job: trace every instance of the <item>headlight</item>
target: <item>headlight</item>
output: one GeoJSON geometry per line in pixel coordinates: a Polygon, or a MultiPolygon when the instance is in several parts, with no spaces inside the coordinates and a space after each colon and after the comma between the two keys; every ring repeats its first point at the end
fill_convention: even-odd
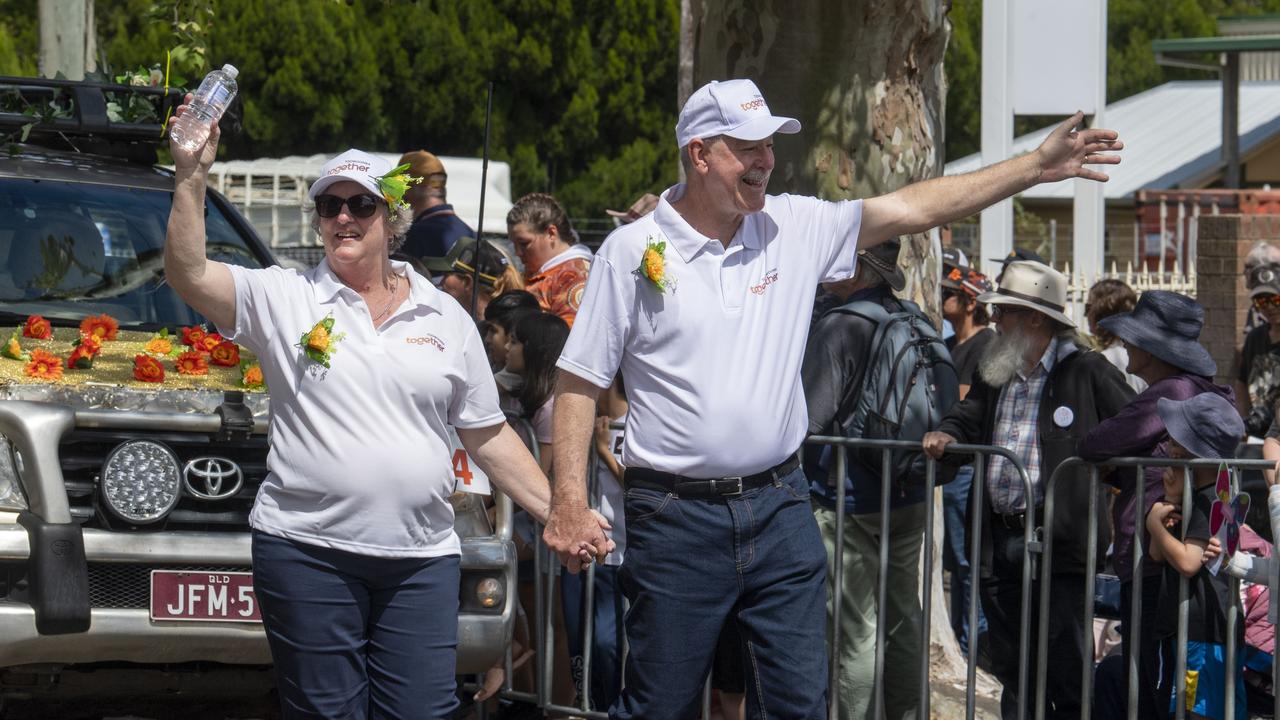
{"type": "Polygon", "coordinates": [[[101,472],[101,495],[106,506],[120,518],[136,524],[152,523],[164,518],[175,506],[180,496],[181,479],[178,458],[166,446],[150,441],[130,441],[117,446],[107,457],[101,472]]]}
{"type": "Polygon", "coordinates": [[[501,606],[505,599],[505,589],[500,581],[495,578],[489,577],[481,580],[476,584],[476,598],[480,606],[487,609],[493,609],[501,606]]]}
{"type": "Polygon", "coordinates": [[[10,510],[14,511],[27,509],[28,505],[21,483],[22,459],[6,437],[0,434],[0,510],[10,510]]]}

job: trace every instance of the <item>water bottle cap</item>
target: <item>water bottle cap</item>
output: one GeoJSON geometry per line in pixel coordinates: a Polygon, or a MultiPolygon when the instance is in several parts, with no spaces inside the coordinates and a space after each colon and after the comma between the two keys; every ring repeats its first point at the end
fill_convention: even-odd
{"type": "Polygon", "coordinates": [[[226,64],[222,67],[222,71],[230,78],[234,79],[238,75],[238,71],[232,64],[226,64]]]}

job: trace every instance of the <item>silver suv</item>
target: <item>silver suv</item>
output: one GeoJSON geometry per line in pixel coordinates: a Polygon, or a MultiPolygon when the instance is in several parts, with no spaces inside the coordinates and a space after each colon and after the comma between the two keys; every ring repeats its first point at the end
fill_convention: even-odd
{"type": "MultiPolygon", "coordinates": [[[[247,516],[266,471],[268,401],[263,393],[128,388],[99,382],[35,383],[15,376],[19,361],[0,358],[0,699],[56,688],[62,671],[97,667],[207,669],[211,663],[263,667],[271,662],[252,590],[247,516]]],[[[0,162],[0,341],[32,315],[41,315],[58,328],[75,328],[86,315],[110,314],[124,330],[156,332],[205,322],[163,282],[162,251],[174,180],[168,170],[112,155],[138,155],[139,137],[159,138],[159,125],[125,127],[90,113],[105,93],[127,91],[125,87],[0,77],[0,91],[73,95],[76,117],[53,120],[31,132],[31,144],[11,144],[0,162]]],[[[492,524],[478,496],[455,496],[462,555],[458,671],[479,673],[499,660],[510,638],[516,594],[509,502],[500,496],[492,524]]],[[[215,260],[251,267],[272,264],[274,259],[243,218],[219,193],[210,191],[207,206],[208,253],[215,260]]],[[[0,131],[25,120],[0,111],[0,131]]]]}

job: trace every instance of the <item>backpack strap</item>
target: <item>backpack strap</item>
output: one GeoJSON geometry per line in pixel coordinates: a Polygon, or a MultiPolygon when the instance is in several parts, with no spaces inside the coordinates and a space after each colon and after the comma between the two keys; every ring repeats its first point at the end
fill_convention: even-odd
{"type": "MultiPolygon", "coordinates": [[[[829,310],[828,314],[837,313],[853,315],[863,318],[874,324],[875,328],[864,358],[871,359],[882,342],[885,325],[891,314],[882,304],[865,300],[857,300],[829,310]]],[[[860,364],[857,380],[850,384],[838,407],[834,420],[839,435],[845,435],[847,422],[854,405],[860,396],[867,369],[867,361],[860,364]]]]}

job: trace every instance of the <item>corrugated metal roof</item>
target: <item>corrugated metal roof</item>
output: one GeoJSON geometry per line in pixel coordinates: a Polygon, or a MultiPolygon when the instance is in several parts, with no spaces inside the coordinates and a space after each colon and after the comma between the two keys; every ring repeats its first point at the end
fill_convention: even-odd
{"type": "MultiPolygon", "coordinates": [[[[1219,161],[1221,141],[1221,84],[1217,81],[1181,81],[1168,83],[1108,105],[1104,125],[1117,131],[1125,144],[1122,163],[1116,166],[1097,166],[1112,178],[1105,184],[1105,197],[1109,200],[1132,198],[1134,192],[1141,189],[1175,189],[1212,171],[1219,161]]],[[[1240,150],[1242,158],[1280,133],[1280,81],[1241,83],[1239,103],[1240,150]]],[[[1034,186],[1020,196],[1029,199],[1071,199],[1074,193],[1072,180],[1034,186]]],[[[1048,127],[1015,139],[1013,149],[1015,154],[1030,152],[1038,146],[1053,128],[1048,127]]],[[[977,170],[981,165],[980,154],[973,154],[946,164],[945,175],[954,175],[977,170]]]]}

